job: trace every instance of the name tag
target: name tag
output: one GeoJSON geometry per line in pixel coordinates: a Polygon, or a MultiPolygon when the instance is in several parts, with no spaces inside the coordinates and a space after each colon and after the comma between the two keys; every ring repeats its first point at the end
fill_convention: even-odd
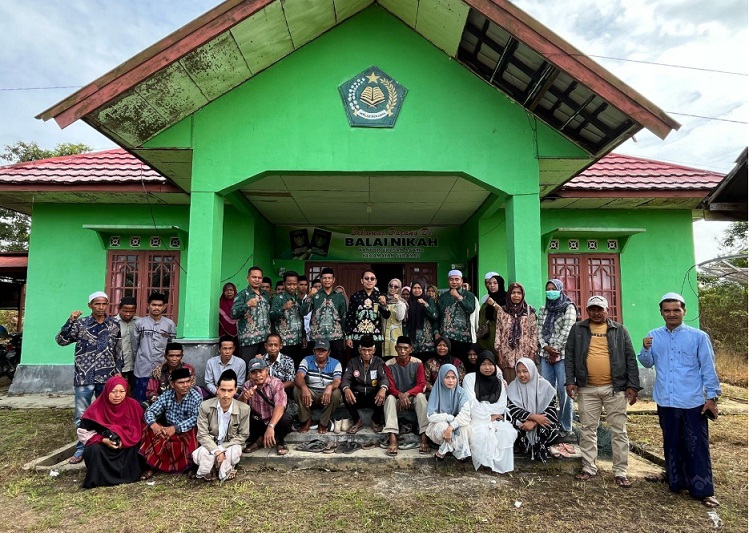
{"type": "Polygon", "coordinates": [[[378,374],[377,370],[370,370],[370,379],[376,379],[378,374]]]}

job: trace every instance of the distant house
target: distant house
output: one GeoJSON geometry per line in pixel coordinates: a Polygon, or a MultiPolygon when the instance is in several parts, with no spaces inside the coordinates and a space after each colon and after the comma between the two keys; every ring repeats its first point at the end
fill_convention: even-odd
{"type": "Polygon", "coordinates": [[[636,339],[661,320],[655,302],[664,291],[684,290],[689,309],[697,309],[696,295],[685,289],[694,279],[693,211],[722,178],[719,174],[609,153],[644,127],[662,138],[680,126],[656,106],[506,0],[426,2],[320,0],[282,7],[280,2],[225,2],[40,115],[64,127],[82,119],[123,148],[0,168],[0,205],[32,214],[23,362],[12,391],[70,390],[72,350],[56,347],[53,337],[72,309],[81,309],[89,292],[105,288],[114,303],[123,295],[136,295],[143,309],[148,292],[158,289],[169,293],[168,314],[175,318],[190,359],[200,366],[216,343],[219,290],[228,279],[243,288],[248,267],[258,264],[274,279],[289,269],[315,276],[323,266],[332,266],[344,287],[356,289],[362,268],[374,268],[383,284],[388,278],[422,279],[445,287],[448,270],[460,267],[480,294],[484,272],[495,270],[526,287],[529,302],[540,307],[546,279],[560,277],[578,304],[595,292],[610,299],[612,317],[625,322],[636,339]]]}

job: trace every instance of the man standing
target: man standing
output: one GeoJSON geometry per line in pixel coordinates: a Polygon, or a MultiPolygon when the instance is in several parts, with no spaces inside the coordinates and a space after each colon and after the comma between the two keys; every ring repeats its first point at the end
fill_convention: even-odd
{"type": "Polygon", "coordinates": [[[350,434],[355,434],[362,428],[363,424],[358,409],[373,408],[372,423],[372,430],[376,433],[382,432],[384,417],[384,403],[389,385],[384,369],[385,365],[383,360],[375,355],[376,349],[374,339],[370,336],[361,337],[358,349],[359,357],[352,359],[347,366],[342,379],[343,401],[351,417],[353,423],[346,432],[350,434]]]}
{"type": "Polygon", "coordinates": [[[261,288],[263,283],[263,271],[259,266],[254,266],[249,269],[247,279],[249,286],[237,295],[231,310],[231,317],[237,319],[238,333],[240,345],[239,356],[246,364],[262,350],[265,339],[271,333],[270,314],[270,294],[261,288]]]}
{"type": "Polygon", "coordinates": [[[365,270],[362,274],[361,282],[364,287],[351,295],[346,318],[346,345],[357,353],[360,340],[366,336],[372,336],[376,349],[375,354],[381,357],[384,338],[382,327],[383,320],[389,318],[391,313],[388,309],[386,297],[375,288],[377,279],[375,273],[371,270],[365,270]]]}
{"type": "Polygon", "coordinates": [[[132,329],[138,319],[135,315],[137,303],[135,297],[122,297],[119,303],[118,309],[118,313],[114,318],[120,328],[120,335],[122,346],[123,364],[122,375],[128,382],[130,395],[134,395],[135,381],[135,377],[133,372],[134,364],[134,356],[132,346],[132,329]]]}
{"type": "Polygon", "coordinates": [[[308,298],[302,303],[302,312],[306,313],[311,310],[312,314],[310,325],[311,339],[316,343],[323,339],[329,342],[331,353],[334,357],[340,359],[344,354],[344,323],[346,315],[346,303],[343,295],[333,290],[335,278],[333,269],[326,267],[321,270],[321,279],[322,289],[318,290],[314,288],[309,291],[308,298]]]}
{"type": "Polygon", "coordinates": [[[219,480],[224,481],[235,478],[234,466],[240,461],[244,444],[249,436],[250,410],[247,405],[234,399],[238,385],[236,373],[231,369],[227,369],[218,378],[216,397],[201,403],[197,423],[197,440],[200,445],[192,454],[193,462],[199,467],[195,476],[212,482],[217,471],[219,480]]]}
{"type": "Polygon", "coordinates": [[[206,363],[204,375],[205,388],[209,396],[216,396],[219,384],[219,380],[227,370],[233,370],[239,388],[244,383],[246,376],[246,363],[241,359],[234,355],[235,347],[234,337],[226,335],[219,339],[219,355],[208,359],[206,363]]]}
{"type": "Polygon", "coordinates": [[[165,472],[183,472],[190,467],[192,453],[198,446],[196,435],[196,425],[202,399],[201,394],[191,386],[191,377],[188,369],[181,368],[170,373],[172,387],[159,397],[157,401],[145,411],[144,420],[147,426],[143,433],[144,439],[139,451],[148,466],[141,479],[145,480],[152,477],[155,469],[165,472]],[[167,426],[157,422],[164,416],[167,426]]]}
{"type": "MultiPolygon", "coordinates": [[[[123,361],[119,326],[113,318],[107,316],[108,297],[105,292],[98,291],[89,295],[88,306],[92,313],[89,317],[81,318],[82,311],[72,311],[70,316],[56,337],[57,345],[66,346],[75,342],[74,363],[74,384],[75,406],[74,424],[78,427],[82,414],[91,403],[94,393],[97,397],[102,393],[106,380],[123,370],[123,361]]],[[[73,455],[68,462],[75,465],[83,460],[83,444],[79,442],[73,455]]]]}
{"type": "Polygon", "coordinates": [[[709,447],[708,418],[716,419],[718,415],[717,400],[721,392],[719,381],[715,368],[713,350],[709,336],[700,330],[683,324],[686,308],[684,298],[679,293],[666,293],[659,302],[660,310],[666,326],[650,331],[643,341],[643,348],[638,357],[645,368],[655,367],[656,375],[653,398],[657,405],[660,426],[662,430],[667,482],[671,491],[676,492],[687,489],[692,497],[700,500],[708,508],[718,507],[719,503],[714,494],[714,487],[709,447]]]}
{"type": "Polygon", "coordinates": [[[424,392],[427,385],[423,363],[418,359],[411,356],[412,346],[410,338],[406,336],[402,336],[397,339],[396,346],[397,356],[386,362],[385,368],[389,389],[389,394],[385,401],[385,426],[383,431],[390,434],[388,447],[386,453],[392,456],[397,455],[398,451],[397,437],[399,433],[398,411],[415,410],[419,428],[420,442],[419,453],[430,453],[430,448],[425,431],[428,425],[427,412],[427,400],[424,392]]]}
{"type": "Polygon", "coordinates": [[[585,482],[597,474],[596,460],[597,454],[597,430],[600,420],[602,409],[606,409],[607,421],[610,428],[614,479],[618,487],[629,488],[631,484],[627,477],[629,443],[626,430],[627,412],[627,400],[631,406],[636,402],[640,388],[637,362],[629,333],[623,325],[607,318],[608,301],[602,296],[591,296],[587,302],[588,319],[578,322],[572,327],[566,345],[565,369],[566,373],[566,392],[573,399],[577,398],[581,426],[580,443],[582,458],[582,470],[575,477],[585,482]]]}
{"type": "Polygon", "coordinates": [[[269,448],[277,445],[277,454],[282,456],[288,454],[289,450],[285,443],[285,438],[292,429],[292,418],[290,414],[286,413],[287,395],[284,390],[283,383],[277,378],[270,376],[268,367],[264,360],[259,358],[254,358],[248,367],[249,379],[244,386],[240,400],[248,403],[251,408],[249,447],[244,451],[251,453],[262,447],[269,448]]]}
{"type": "MultiPolygon", "coordinates": [[[[310,330],[311,310],[303,315],[303,353],[307,353],[312,351],[313,347],[311,344],[310,334],[309,336],[310,330]]],[[[302,275],[298,277],[297,293],[298,291],[298,298],[302,301],[306,298],[309,290],[309,282],[307,276],[302,275]]]]}
{"type": "Polygon", "coordinates": [[[465,365],[467,361],[467,353],[472,340],[472,328],[470,316],[476,308],[477,299],[471,292],[462,288],[463,280],[462,272],[458,270],[451,270],[448,274],[448,279],[450,290],[442,293],[439,297],[438,302],[441,323],[440,328],[441,336],[450,340],[452,347],[452,355],[459,358],[465,365]]]}
{"type": "Polygon", "coordinates": [[[284,291],[273,298],[270,311],[270,318],[274,327],[274,331],[278,333],[285,348],[285,352],[293,361],[294,365],[298,366],[304,356],[303,342],[304,334],[304,318],[301,308],[301,299],[297,296],[298,274],[293,271],[286,271],[283,283],[284,291]]]}
{"type": "Polygon", "coordinates": [[[155,292],[148,296],[148,315],[137,320],[132,330],[131,341],[134,354],[135,399],[141,402],[146,401],[146,390],[153,368],[164,363],[166,346],[176,337],[176,327],[173,321],[163,316],[167,296],[161,293],[155,292]]]}
{"type": "Polygon", "coordinates": [[[311,407],[320,407],[324,409],[318,424],[318,433],[323,434],[327,433],[332,413],[336,410],[341,401],[341,394],[340,387],[342,371],[340,362],[334,358],[330,357],[330,345],[327,339],[319,339],[315,345],[314,354],[306,357],[300,365],[295,378],[294,398],[300,409],[299,420],[302,424],[299,433],[308,433],[312,423],[311,407]]]}

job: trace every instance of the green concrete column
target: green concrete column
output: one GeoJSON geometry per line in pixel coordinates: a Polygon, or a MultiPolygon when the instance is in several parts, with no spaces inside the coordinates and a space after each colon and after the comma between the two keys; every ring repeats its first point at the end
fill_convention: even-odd
{"type": "Polygon", "coordinates": [[[222,197],[212,192],[193,192],[191,196],[186,283],[184,312],[182,320],[182,330],[184,338],[204,340],[217,337],[218,321],[218,302],[220,295],[221,265],[223,234],[224,202],[222,197]]]}
{"type": "Polygon", "coordinates": [[[507,283],[516,281],[522,284],[526,290],[526,301],[538,308],[543,302],[543,283],[547,274],[542,261],[540,215],[540,197],[537,193],[515,195],[507,197],[505,210],[506,220],[507,250],[507,283]]]}

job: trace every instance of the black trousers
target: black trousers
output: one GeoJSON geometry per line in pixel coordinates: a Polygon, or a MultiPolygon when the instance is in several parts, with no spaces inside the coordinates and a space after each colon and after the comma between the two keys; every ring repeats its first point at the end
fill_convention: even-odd
{"type": "Polygon", "coordinates": [[[378,407],[375,403],[375,397],[380,389],[371,388],[366,394],[363,392],[358,392],[353,389],[351,389],[356,399],[356,404],[349,404],[344,391],[343,399],[345,405],[355,425],[360,419],[358,409],[369,408],[373,409],[373,414],[372,419],[373,423],[380,425],[384,424],[384,403],[378,407]]]}
{"type": "Polygon", "coordinates": [[[299,365],[306,355],[301,343],[296,345],[284,346],[282,350],[281,349],[282,353],[292,358],[293,362],[294,360],[295,369],[298,369],[299,365]]]}
{"type": "Polygon", "coordinates": [[[330,341],[329,340],[331,349],[330,356],[342,362],[345,357],[345,343],[344,339],[338,339],[340,340],[330,341]]]}
{"type": "MultiPolygon", "coordinates": [[[[277,445],[281,445],[285,444],[285,437],[291,432],[293,420],[290,414],[284,412],[284,414],[275,426],[275,436],[277,445]]],[[[261,419],[254,411],[250,418],[250,435],[247,442],[251,444],[259,438],[264,436],[268,426],[266,422],[261,419]]]]}
{"type": "Polygon", "coordinates": [[[246,345],[240,346],[238,355],[246,364],[259,353],[263,354],[264,350],[264,342],[254,344],[250,345],[246,345]]]}

